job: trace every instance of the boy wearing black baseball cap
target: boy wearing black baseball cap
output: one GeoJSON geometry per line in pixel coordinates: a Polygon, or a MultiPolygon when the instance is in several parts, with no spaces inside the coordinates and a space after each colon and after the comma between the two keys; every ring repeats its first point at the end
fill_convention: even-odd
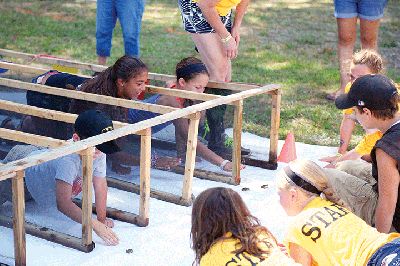
{"type": "MultiPolygon", "coordinates": [[[[77,222],[82,223],[82,210],[73,203],[72,199],[82,191],[82,163],[79,154],[71,154],[63,157],[28,168],[25,172],[26,200],[33,199],[42,209],[52,209],[56,208],[65,215],[77,222]]],[[[97,213],[97,219],[92,219],[93,231],[109,245],[114,245],[118,244],[118,237],[111,229],[113,226],[113,221],[106,218],[107,185],[106,178],[106,154],[110,154],[120,150],[114,141],[109,141],[96,146],[93,163],[93,186],[95,194],[95,201],[97,213]]],[[[75,122],[75,132],[72,137],[72,141],[77,141],[104,133],[113,130],[112,120],[102,112],[95,110],[89,110],[80,114],[75,122]]],[[[17,145],[10,150],[4,161],[5,163],[16,160],[45,151],[45,149],[38,150],[36,147],[28,145],[17,145]]],[[[0,205],[7,200],[11,200],[11,179],[0,182],[0,205]]]]}
{"type": "Polygon", "coordinates": [[[400,176],[399,172],[400,160],[400,123],[399,106],[400,98],[394,83],[389,79],[382,75],[367,75],[357,79],[352,85],[349,93],[339,96],[335,101],[337,108],[342,109],[353,107],[356,119],[366,128],[378,128],[383,134],[382,138],[377,141],[371,153],[372,163],[372,174],[377,182],[374,187],[378,195],[377,204],[375,210],[375,226],[379,232],[388,233],[391,229],[392,225],[398,231],[400,231],[400,199],[399,195],[400,189],[400,176]]]}

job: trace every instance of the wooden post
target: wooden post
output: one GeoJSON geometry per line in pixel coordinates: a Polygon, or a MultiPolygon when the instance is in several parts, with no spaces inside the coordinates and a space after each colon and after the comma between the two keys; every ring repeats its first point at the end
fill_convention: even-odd
{"type": "Polygon", "coordinates": [[[94,147],[90,147],[85,150],[81,152],[82,164],[82,245],[92,245],[92,183],[93,167],[93,163],[94,147]]]}
{"type": "Polygon", "coordinates": [[[242,124],[243,104],[243,100],[239,100],[235,102],[236,104],[234,108],[233,131],[233,136],[232,159],[232,166],[233,164],[232,173],[232,177],[234,181],[236,184],[240,184],[241,179],[240,175],[241,155],[241,144],[242,124]]]}
{"type": "Polygon", "coordinates": [[[151,157],[151,128],[146,128],[148,129],[143,130],[141,136],[140,162],[140,197],[139,218],[139,222],[141,226],[147,226],[149,222],[149,209],[150,187],[150,179],[151,157]]]}
{"type": "Polygon", "coordinates": [[[25,206],[24,183],[24,171],[23,170],[16,172],[16,177],[12,179],[12,191],[13,213],[13,225],[14,241],[14,245],[15,265],[26,265],[26,239],[24,223],[25,215],[25,206]]]}
{"type": "Polygon", "coordinates": [[[196,154],[197,143],[198,131],[199,122],[201,114],[200,112],[196,112],[190,120],[189,124],[187,140],[187,148],[186,153],[185,170],[184,175],[182,195],[182,199],[187,202],[192,202],[192,188],[193,176],[195,168],[196,154]]]}
{"type": "Polygon", "coordinates": [[[272,98],[271,119],[270,142],[269,161],[269,162],[275,165],[275,170],[277,167],[277,156],[279,132],[280,120],[280,113],[281,97],[281,93],[280,89],[276,89],[275,94],[272,94],[272,98]]]}

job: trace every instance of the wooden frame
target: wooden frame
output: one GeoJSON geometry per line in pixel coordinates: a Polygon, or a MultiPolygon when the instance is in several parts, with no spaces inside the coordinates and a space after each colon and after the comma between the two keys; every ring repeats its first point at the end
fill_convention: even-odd
{"type": "MultiPolygon", "coordinates": [[[[46,109],[26,105],[3,100],[0,100],[0,109],[39,117],[73,124],[77,116],[76,114],[65,113],[58,111],[50,111],[46,109]]],[[[0,137],[11,140],[19,141],[34,145],[49,147],[49,138],[38,136],[34,138],[29,138],[34,135],[26,133],[7,130],[8,129],[0,129],[0,137]],[[44,141],[40,141],[40,137],[44,139],[44,141]]],[[[152,190],[151,197],[155,197],[158,199],[177,204],[185,206],[191,206],[191,197],[187,198],[169,193],[164,192],[162,191],[152,190]]],[[[227,183],[234,184],[229,176],[195,169],[193,173],[196,177],[215,181],[219,181],[227,183]]],[[[139,190],[131,189],[136,184],[125,181],[119,181],[126,183],[122,189],[125,190],[129,187],[131,192],[139,193],[139,190]]],[[[171,169],[176,173],[184,175],[185,174],[185,170],[178,166],[171,169]]],[[[129,124],[116,121],[113,121],[114,127],[119,128],[129,124]]],[[[61,145],[64,143],[60,140],[53,139],[54,141],[50,145],[61,145]]],[[[121,188],[120,183],[111,182],[110,185],[112,188],[115,184],[117,188],[121,188]]],[[[190,178],[187,174],[185,178],[190,178]]]]}
{"type": "MultiPolygon", "coordinates": [[[[80,92],[78,96],[71,96],[69,91],[37,84],[33,84],[1,78],[0,85],[32,90],[61,96],[138,109],[162,113],[160,116],[134,124],[122,125],[114,130],[106,133],[77,142],[71,143],[52,149],[45,153],[35,155],[0,166],[0,180],[12,178],[15,197],[13,204],[16,211],[14,215],[14,225],[16,262],[24,264],[25,260],[24,204],[21,204],[25,197],[20,191],[23,174],[26,168],[73,153],[83,153],[83,159],[85,175],[85,181],[88,185],[91,179],[89,164],[91,164],[93,147],[102,143],[128,135],[133,134],[141,134],[141,144],[142,148],[140,162],[140,207],[138,221],[145,226],[148,222],[148,204],[150,193],[150,159],[151,127],[163,123],[184,117],[190,119],[190,124],[188,136],[187,152],[182,199],[188,202],[192,201],[191,191],[195,153],[199,112],[219,105],[232,103],[235,107],[234,122],[234,146],[236,150],[233,155],[234,170],[231,181],[237,185],[240,181],[240,155],[243,99],[260,94],[272,94],[272,100],[270,150],[269,162],[276,163],[280,105],[280,93],[279,86],[274,84],[262,86],[245,84],[209,82],[209,87],[233,90],[240,92],[225,96],[208,96],[192,94],[188,98],[181,94],[182,98],[198,99],[204,102],[182,109],[166,108],[155,105],[148,105],[132,101],[125,102],[121,99],[105,99],[106,96],[89,94],[80,92]]],[[[0,49],[0,54],[9,56],[22,58],[38,62],[64,65],[97,71],[102,71],[106,67],[76,62],[21,53],[0,49]]],[[[91,245],[91,229],[88,218],[92,211],[91,196],[87,185],[83,188],[86,190],[82,204],[83,218],[82,227],[83,236],[82,240],[84,245],[91,245]]],[[[74,115],[37,108],[34,110],[26,107],[20,109],[26,113],[33,110],[36,115],[56,120],[63,119],[73,122],[74,115]]],[[[150,73],[150,78],[156,80],[164,80],[173,78],[174,76],[150,73]]],[[[179,93],[173,90],[166,91],[162,88],[148,87],[149,91],[174,94],[179,93]]],[[[10,104],[6,101],[0,100],[0,106],[19,111],[16,104],[10,104]]],[[[1,62],[0,67],[7,65],[6,69],[13,67],[17,71],[19,65],[1,62]]],[[[25,65],[22,70],[39,71],[25,65]]],[[[7,135],[4,130],[2,134],[7,135]]]]}

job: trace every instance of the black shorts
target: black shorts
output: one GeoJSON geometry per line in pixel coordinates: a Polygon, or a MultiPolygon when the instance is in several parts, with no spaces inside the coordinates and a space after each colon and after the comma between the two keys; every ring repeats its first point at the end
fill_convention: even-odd
{"type": "MultiPolygon", "coordinates": [[[[178,4],[181,12],[182,20],[185,31],[192,33],[214,33],[215,31],[206,20],[197,4],[191,1],[193,0],[178,0],[178,4]]],[[[232,24],[231,16],[232,12],[229,12],[229,14],[225,16],[221,16],[221,21],[229,32],[231,32],[232,24]]]]}

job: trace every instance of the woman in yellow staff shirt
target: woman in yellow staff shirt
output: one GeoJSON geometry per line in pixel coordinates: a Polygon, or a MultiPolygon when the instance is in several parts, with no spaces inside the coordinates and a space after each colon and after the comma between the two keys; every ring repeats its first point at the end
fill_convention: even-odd
{"type": "Polygon", "coordinates": [[[386,234],[380,233],[374,228],[369,226],[361,219],[342,206],[330,188],[322,168],[308,160],[294,160],[278,173],[277,184],[281,205],[289,216],[295,216],[288,230],[285,242],[288,247],[290,256],[303,265],[365,265],[369,266],[382,265],[392,266],[400,264],[400,234],[396,233],[386,234]],[[321,196],[323,195],[332,201],[326,200],[321,196]]]}
{"type": "Polygon", "coordinates": [[[232,266],[239,265],[243,266],[290,265],[298,265],[281,251],[273,235],[264,227],[260,225],[258,219],[250,214],[248,209],[239,194],[231,189],[220,187],[208,189],[200,193],[193,204],[192,213],[192,227],[191,231],[192,247],[196,253],[195,264],[203,266],[232,266]]]}

